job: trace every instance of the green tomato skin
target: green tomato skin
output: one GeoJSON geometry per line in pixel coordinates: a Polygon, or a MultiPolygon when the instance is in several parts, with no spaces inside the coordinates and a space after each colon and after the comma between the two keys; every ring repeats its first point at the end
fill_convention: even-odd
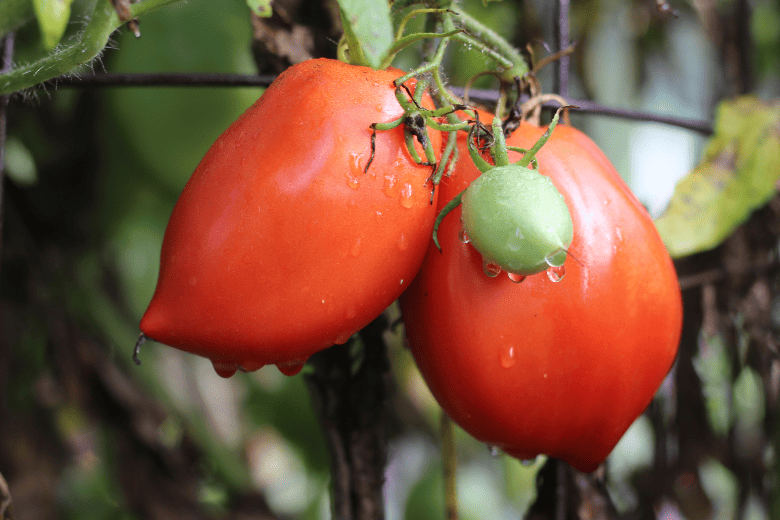
{"type": "Polygon", "coordinates": [[[573,224],[568,208],[562,196],[550,179],[537,171],[516,165],[495,167],[482,174],[464,192],[462,198],[462,223],[470,242],[482,255],[485,261],[496,264],[509,273],[527,276],[544,271],[552,265],[562,265],[573,238],[573,224]]]}

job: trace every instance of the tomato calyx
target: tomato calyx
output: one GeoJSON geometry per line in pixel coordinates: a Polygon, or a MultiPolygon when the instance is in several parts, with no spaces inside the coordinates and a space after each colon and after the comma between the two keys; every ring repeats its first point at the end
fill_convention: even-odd
{"type": "MultiPolygon", "coordinates": [[[[370,127],[372,131],[371,140],[371,153],[364,170],[367,173],[375,157],[376,145],[376,132],[391,130],[403,125],[407,151],[412,159],[418,164],[432,167],[431,175],[426,179],[425,186],[431,184],[435,187],[441,177],[438,160],[428,132],[428,128],[438,131],[456,131],[468,128],[468,122],[450,123],[440,123],[439,118],[452,114],[456,111],[469,109],[464,105],[450,105],[434,110],[424,108],[421,103],[422,97],[429,84],[427,78],[421,78],[416,84],[413,93],[405,83],[399,83],[396,88],[395,95],[399,104],[404,110],[404,114],[395,120],[384,123],[372,123],[370,127]],[[420,155],[415,146],[415,140],[422,147],[425,155],[425,161],[420,155]]],[[[431,192],[431,204],[433,200],[433,186],[431,192]]]]}
{"type": "Polygon", "coordinates": [[[462,204],[462,224],[461,241],[472,245],[482,256],[485,275],[493,277],[505,270],[517,282],[530,275],[546,271],[553,282],[562,279],[567,250],[573,239],[573,226],[571,216],[563,197],[549,178],[540,174],[535,156],[549,138],[558,122],[559,109],[547,130],[529,150],[506,146],[501,120],[497,117],[493,119],[491,153],[494,165],[485,160],[474,143],[475,134],[480,125],[473,125],[469,133],[468,146],[472,161],[482,174],[445,206],[436,218],[433,234],[434,243],[441,251],[437,234],[440,223],[449,212],[462,204]],[[523,153],[523,158],[511,164],[507,155],[510,150],[523,153]]]}

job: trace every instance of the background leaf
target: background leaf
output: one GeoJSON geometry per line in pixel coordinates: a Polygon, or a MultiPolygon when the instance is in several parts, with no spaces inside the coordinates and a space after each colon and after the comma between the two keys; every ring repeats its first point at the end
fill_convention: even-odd
{"type": "Polygon", "coordinates": [[[365,59],[368,65],[377,69],[386,55],[392,43],[393,37],[392,22],[388,3],[384,0],[338,0],[345,26],[345,33],[351,32],[360,45],[365,59]]]}
{"type": "Polygon", "coordinates": [[[70,6],[72,0],[34,0],[33,3],[35,14],[41,30],[44,47],[50,50],[54,48],[60,41],[66,29],[70,16],[71,11],[70,6]]]}
{"type": "Polygon", "coordinates": [[[721,103],[718,108],[715,125],[715,133],[708,143],[703,160],[695,169],[678,183],[668,208],[655,223],[672,257],[681,257],[714,248],[727,238],[735,228],[746,220],[754,210],[766,204],[776,192],[776,183],[780,174],[780,102],[765,103],[753,97],[744,97],[721,103]]]}
{"type": "Polygon", "coordinates": [[[270,17],[272,14],[271,0],[246,0],[248,6],[257,16],[262,17],[270,17]]]}

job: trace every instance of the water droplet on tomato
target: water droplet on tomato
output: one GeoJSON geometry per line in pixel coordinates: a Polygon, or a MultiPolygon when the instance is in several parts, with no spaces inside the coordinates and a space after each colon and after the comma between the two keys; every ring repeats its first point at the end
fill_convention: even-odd
{"type": "Polygon", "coordinates": [[[623,241],[622,230],[619,226],[617,227],[616,227],[615,231],[617,239],[621,242],[623,241]]]}
{"type": "Polygon", "coordinates": [[[358,188],[360,183],[358,177],[364,173],[361,163],[364,154],[360,153],[353,153],[350,154],[349,169],[345,174],[347,178],[347,183],[351,188],[356,189],[358,188]]]}
{"type": "Polygon", "coordinates": [[[517,361],[516,356],[516,348],[511,345],[506,347],[502,348],[500,355],[500,361],[503,368],[509,368],[515,365],[517,361]]]}
{"type": "Polygon", "coordinates": [[[355,242],[350,250],[350,253],[352,257],[358,257],[360,254],[362,247],[361,242],[361,238],[357,238],[356,242],[355,242]]]}
{"type": "Polygon", "coordinates": [[[360,184],[358,179],[348,173],[346,174],[347,178],[347,183],[350,188],[354,189],[358,189],[360,184]]]}
{"type": "Polygon", "coordinates": [[[408,209],[413,207],[414,201],[412,198],[413,193],[411,184],[406,183],[401,190],[400,196],[401,206],[408,209]]]}
{"type": "Polygon", "coordinates": [[[347,332],[343,333],[339,333],[334,340],[334,344],[336,344],[340,345],[345,343],[349,340],[352,335],[351,333],[347,332]]]}
{"type": "Polygon", "coordinates": [[[383,192],[386,196],[392,198],[397,195],[398,189],[396,186],[396,177],[393,175],[385,175],[384,179],[383,192]]]}
{"type": "Polygon", "coordinates": [[[497,264],[493,263],[483,260],[483,271],[486,276],[493,278],[497,276],[501,273],[501,268],[497,264]]]}
{"type": "Polygon", "coordinates": [[[465,228],[461,228],[459,234],[459,240],[464,244],[468,244],[470,240],[470,239],[465,228]]]}
{"type": "Polygon", "coordinates": [[[565,267],[562,265],[558,266],[552,266],[546,270],[549,279],[553,282],[560,282],[564,278],[565,274],[565,267]]]}
{"type": "Polygon", "coordinates": [[[219,362],[213,362],[213,364],[215,371],[220,377],[227,378],[232,377],[238,369],[238,365],[234,364],[219,362]]]}
{"type": "Polygon", "coordinates": [[[507,275],[510,280],[511,281],[515,283],[519,283],[523,282],[526,278],[526,276],[513,273],[507,273],[507,275]]]}
{"type": "Polygon", "coordinates": [[[499,447],[494,445],[489,445],[488,443],[487,447],[489,452],[492,457],[497,457],[499,456],[501,451],[499,447]]]}
{"type": "Polygon", "coordinates": [[[299,373],[302,369],[305,363],[305,360],[295,360],[291,361],[278,363],[276,365],[279,371],[283,374],[289,376],[293,376],[299,373]]]}
{"type": "Polygon", "coordinates": [[[266,365],[264,363],[252,362],[246,362],[239,366],[239,370],[242,372],[253,372],[262,368],[266,365]]]}
{"type": "Polygon", "coordinates": [[[400,251],[404,251],[408,249],[409,244],[407,239],[404,233],[401,233],[401,234],[397,243],[398,248],[400,251]]]}

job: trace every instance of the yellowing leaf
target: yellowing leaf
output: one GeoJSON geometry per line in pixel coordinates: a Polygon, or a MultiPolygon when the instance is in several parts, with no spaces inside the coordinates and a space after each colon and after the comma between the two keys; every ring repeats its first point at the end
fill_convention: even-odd
{"type": "Polygon", "coordinates": [[[753,97],[744,97],[719,104],[716,117],[714,133],[706,148],[702,162],[677,184],[671,202],[665,211],[656,221],[656,226],[672,257],[681,257],[714,248],[724,240],[758,208],[767,203],[774,195],[777,189],[776,184],[780,175],[780,101],[768,103],[753,97]]]}
{"type": "Polygon", "coordinates": [[[271,0],[246,0],[248,6],[257,16],[262,17],[270,17],[272,14],[271,0]]]}

